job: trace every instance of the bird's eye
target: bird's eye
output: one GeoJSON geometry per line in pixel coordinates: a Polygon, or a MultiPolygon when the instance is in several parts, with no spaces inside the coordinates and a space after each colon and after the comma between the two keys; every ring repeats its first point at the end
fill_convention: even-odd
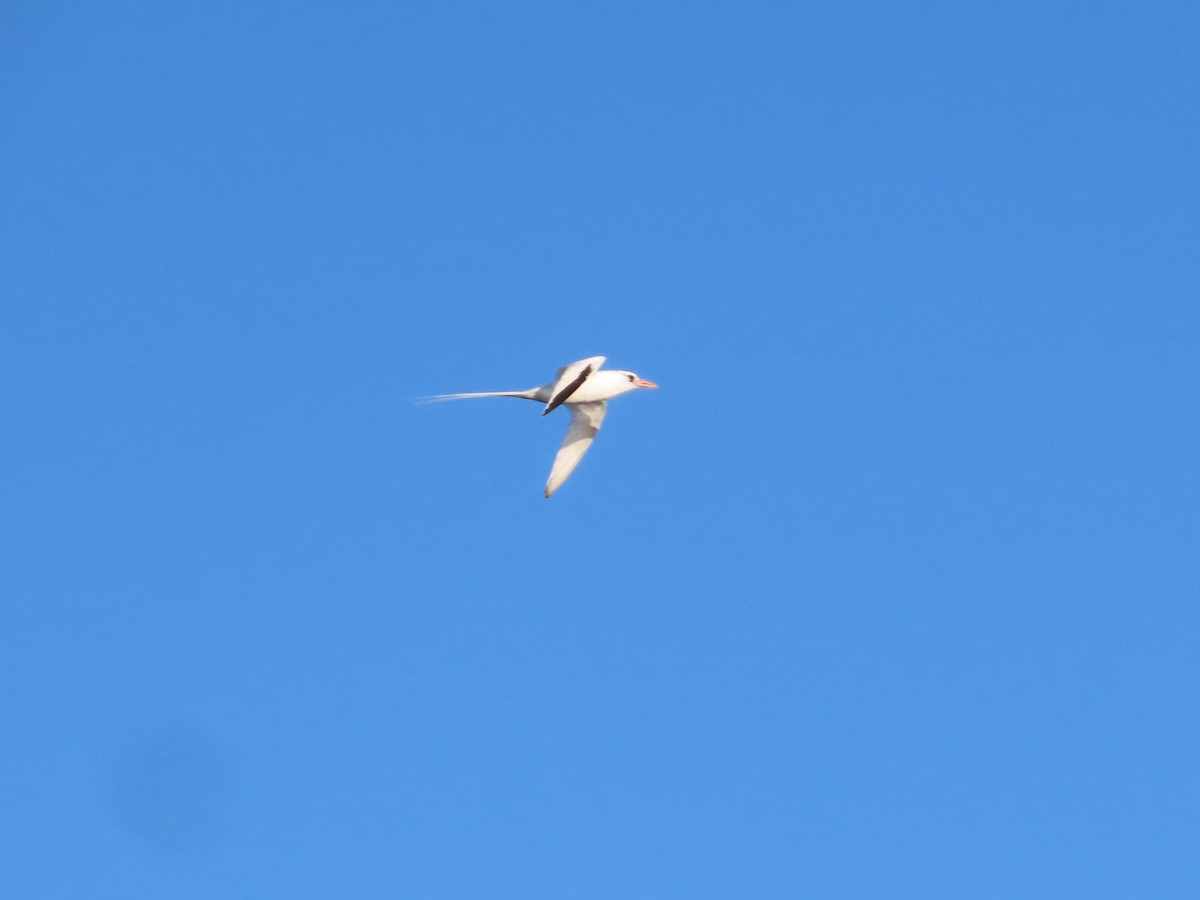
{"type": "Polygon", "coordinates": [[[626,374],[628,378],[631,382],[635,381],[635,375],[631,373],[626,374]]]}

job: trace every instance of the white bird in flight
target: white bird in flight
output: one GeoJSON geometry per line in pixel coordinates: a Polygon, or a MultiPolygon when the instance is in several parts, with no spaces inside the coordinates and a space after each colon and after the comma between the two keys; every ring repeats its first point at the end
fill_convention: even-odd
{"type": "Polygon", "coordinates": [[[564,441],[555,458],[544,494],[547,499],[566,481],[590,446],[606,414],[606,400],[639,388],[656,388],[657,384],[641,378],[632,372],[620,370],[600,370],[606,356],[595,356],[572,363],[559,369],[554,381],[528,390],[447,394],[427,398],[432,401],[486,397],[512,397],[526,399],[545,404],[542,415],[547,415],[562,404],[568,408],[571,418],[564,441]]]}

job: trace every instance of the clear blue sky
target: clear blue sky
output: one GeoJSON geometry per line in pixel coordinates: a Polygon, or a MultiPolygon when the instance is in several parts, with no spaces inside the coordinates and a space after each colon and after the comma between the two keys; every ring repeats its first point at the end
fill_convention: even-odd
{"type": "Polygon", "coordinates": [[[1200,509],[1197,339],[1200,335],[1200,13],[1193,2],[882,3],[23,2],[0,12],[0,415],[0,685],[0,895],[8,897],[672,897],[951,898],[1200,896],[1200,509]],[[540,493],[566,418],[514,400],[415,406],[427,393],[531,387],[566,362],[596,353],[663,386],[616,400],[590,456],[549,502],[540,493]]]}

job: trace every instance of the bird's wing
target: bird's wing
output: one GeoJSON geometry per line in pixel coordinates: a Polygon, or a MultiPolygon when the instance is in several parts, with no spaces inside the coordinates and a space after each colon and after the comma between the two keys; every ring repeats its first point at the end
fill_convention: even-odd
{"type": "Polygon", "coordinates": [[[574,404],[570,406],[571,420],[564,441],[557,454],[543,495],[548,498],[565,482],[589,448],[600,427],[606,413],[606,403],[602,401],[574,404]]]}
{"type": "Polygon", "coordinates": [[[591,374],[602,366],[607,357],[601,356],[595,356],[572,363],[559,369],[556,375],[556,379],[551,389],[550,398],[542,414],[545,415],[552,411],[570,397],[584,382],[591,374]]]}

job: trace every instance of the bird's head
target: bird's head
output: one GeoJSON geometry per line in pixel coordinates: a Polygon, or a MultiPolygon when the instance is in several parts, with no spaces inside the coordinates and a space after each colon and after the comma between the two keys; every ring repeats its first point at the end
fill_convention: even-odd
{"type": "Polygon", "coordinates": [[[634,372],[622,371],[620,374],[628,378],[633,387],[651,389],[659,387],[656,383],[639,377],[634,372]]]}

